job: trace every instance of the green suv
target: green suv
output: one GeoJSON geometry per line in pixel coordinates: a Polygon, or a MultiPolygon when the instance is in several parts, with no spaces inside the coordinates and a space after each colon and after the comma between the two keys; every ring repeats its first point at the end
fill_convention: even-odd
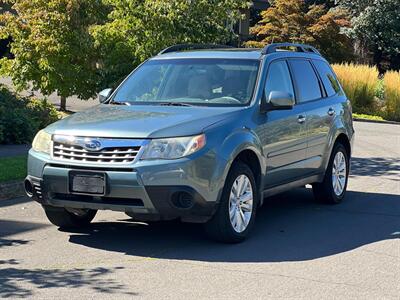
{"type": "Polygon", "coordinates": [[[263,49],[239,49],[199,45],[178,45],[168,48],[139,66],[115,90],[107,89],[99,94],[100,105],[72,115],[49,126],[36,135],[28,159],[28,174],[25,184],[27,194],[42,205],[50,222],[64,228],[88,226],[98,210],[111,210],[124,212],[135,220],[147,222],[176,219],[186,222],[204,223],[205,231],[215,239],[227,242],[239,242],[247,237],[254,223],[257,209],[262,205],[264,198],[296,187],[312,184],[315,197],[320,201],[335,204],[341,202],[345,196],[354,131],[352,121],[351,105],[327,61],[312,46],[285,43],[268,45],[263,49]]]}

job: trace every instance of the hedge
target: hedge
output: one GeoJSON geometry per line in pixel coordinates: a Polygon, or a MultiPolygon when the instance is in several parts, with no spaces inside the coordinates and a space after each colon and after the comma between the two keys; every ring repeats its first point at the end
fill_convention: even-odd
{"type": "Polygon", "coordinates": [[[45,99],[39,99],[28,97],[22,97],[12,92],[6,87],[4,85],[0,85],[0,144],[20,144],[29,143],[33,140],[34,136],[39,130],[56,121],[59,119],[58,113],[54,106],[45,99]]]}

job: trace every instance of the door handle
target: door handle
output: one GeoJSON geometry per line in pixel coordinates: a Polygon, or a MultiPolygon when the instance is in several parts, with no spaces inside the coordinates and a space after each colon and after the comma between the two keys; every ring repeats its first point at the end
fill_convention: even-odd
{"type": "Polygon", "coordinates": [[[335,110],[333,108],[329,108],[328,112],[326,113],[330,116],[333,116],[335,114],[335,110]]]}
{"type": "Polygon", "coordinates": [[[303,115],[299,115],[298,118],[298,123],[302,124],[303,123],[306,121],[306,117],[303,115]]]}

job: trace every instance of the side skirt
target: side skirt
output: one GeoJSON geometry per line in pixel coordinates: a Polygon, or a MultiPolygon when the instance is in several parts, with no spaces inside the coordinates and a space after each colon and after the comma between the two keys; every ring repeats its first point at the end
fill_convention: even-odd
{"type": "Polygon", "coordinates": [[[275,195],[298,187],[304,186],[311,183],[317,182],[321,182],[323,178],[323,174],[317,174],[319,175],[314,175],[307,177],[294,181],[267,189],[263,191],[263,197],[267,197],[275,195]]]}

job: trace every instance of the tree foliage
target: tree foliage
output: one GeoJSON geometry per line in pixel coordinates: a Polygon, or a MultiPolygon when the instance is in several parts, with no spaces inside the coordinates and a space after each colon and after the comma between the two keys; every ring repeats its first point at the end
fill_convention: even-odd
{"type": "Polygon", "coordinates": [[[342,0],[339,3],[351,11],[353,17],[351,21],[352,27],[347,30],[348,34],[353,38],[361,41],[373,54],[374,62],[382,72],[384,68],[381,63],[385,58],[392,62],[392,68],[400,69],[400,64],[398,60],[400,60],[400,6],[398,0],[373,0],[363,1],[359,0],[355,1],[342,0]]]}
{"type": "Polygon", "coordinates": [[[91,0],[12,0],[11,5],[15,13],[5,13],[0,16],[0,37],[12,36],[11,51],[16,58],[11,60],[5,59],[0,60],[2,74],[11,76],[14,84],[18,89],[24,89],[31,83],[34,90],[40,90],[43,94],[48,95],[56,91],[62,100],[71,95],[77,95],[84,100],[94,95],[98,81],[96,66],[97,54],[93,47],[94,41],[88,30],[91,25],[96,24],[104,18],[105,9],[101,1],[91,0]]]}
{"type": "Polygon", "coordinates": [[[115,85],[137,65],[167,46],[179,43],[224,43],[234,39],[233,26],[240,17],[240,9],[250,6],[249,2],[241,0],[177,0],[173,1],[157,0],[8,0],[16,14],[5,13],[0,16],[0,38],[12,36],[11,52],[15,56],[14,60],[0,60],[0,72],[4,75],[11,76],[14,84],[20,89],[26,88],[29,82],[35,90],[39,90],[46,95],[56,91],[64,102],[66,97],[76,95],[83,100],[93,96],[100,88],[115,85]]]}
{"type": "Polygon", "coordinates": [[[101,62],[105,84],[115,83],[128,73],[133,67],[164,48],[174,44],[185,43],[225,43],[231,41],[235,37],[231,27],[240,17],[239,9],[249,6],[248,2],[241,0],[177,0],[173,1],[157,0],[105,0],[112,10],[106,23],[92,28],[92,33],[96,40],[96,46],[101,52],[101,62]]]}
{"type": "Polygon", "coordinates": [[[262,47],[267,44],[274,42],[282,42],[305,43],[316,46],[326,57],[332,61],[341,61],[351,59],[351,41],[346,35],[342,33],[341,28],[349,25],[349,21],[346,12],[338,8],[329,10],[323,5],[309,5],[303,0],[275,0],[270,8],[262,12],[262,19],[258,24],[251,28],[251,32],[254,36],[254,40],[247,42],[247,46],[254,47],[262,47]]]}

